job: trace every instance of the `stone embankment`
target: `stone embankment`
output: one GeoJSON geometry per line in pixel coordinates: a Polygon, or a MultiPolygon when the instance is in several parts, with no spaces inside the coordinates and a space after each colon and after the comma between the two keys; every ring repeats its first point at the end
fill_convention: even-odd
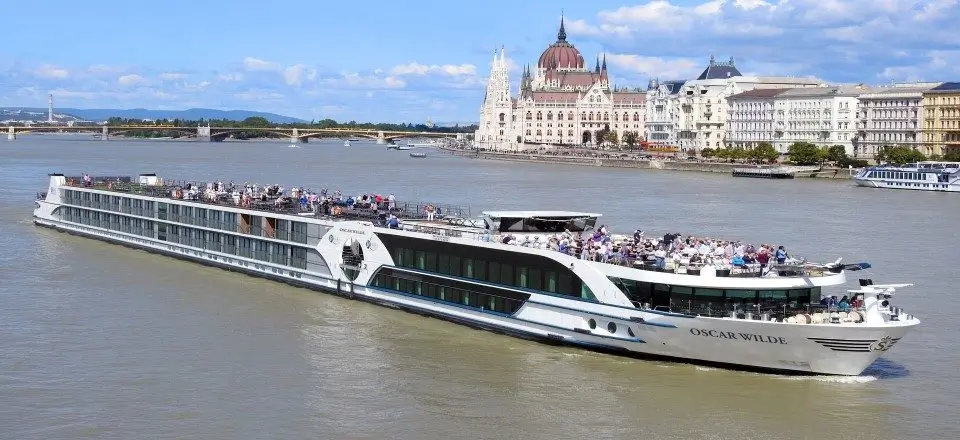
{"type": "MultiPolygon", "coordinates": [[[[449,154],[480,159],[522,162],[541,163],[618,168],[656,169],[660,170],[708,172],[731,174],[734,168],[744,167],[743,164],[698,161],[650,160],[628,155],[621,155],[617,153],[609,153],[598,156],[585,156],[546,154],[535,152],[499,152],[443,147],[442,151],[449,154]]],[[[796,178],[818,178],[851,179],[851,169],[825,168],[818,171],[806,171],[795,174],[796,178]]]]}

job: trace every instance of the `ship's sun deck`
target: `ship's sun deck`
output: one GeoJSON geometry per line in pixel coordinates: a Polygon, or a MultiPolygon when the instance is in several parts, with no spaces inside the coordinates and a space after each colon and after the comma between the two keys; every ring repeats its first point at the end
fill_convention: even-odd
{"type": "Polygon", "coordinates": [[[285,189],[279,185],[262,186],[244,183],[164,181],[153,175],[142,175],[137,179],[126,177],[67,177],[66,182],[69,186],[268,212],[336,221],[369,221],[375,225],[428,234],[552,250],[590,261],[650,271],[699,276],[738,277],[816,277],[834,275],[843,269],[858,270],[861,265],[817,264],[788,256],[778,260],[778,247],[769,245],[756,246],[734,240],[724,240],[676,234],[650,237],[637,230],[632,236],[610,233],[605,226],[596,226],[601,214],[566,211],[486,211],[478,216],[472,215],[468,207],[448,204],[396,201],[392,195],[368,194],[352,196],[324,191],[318,193],[302,188],[285,189]]]}

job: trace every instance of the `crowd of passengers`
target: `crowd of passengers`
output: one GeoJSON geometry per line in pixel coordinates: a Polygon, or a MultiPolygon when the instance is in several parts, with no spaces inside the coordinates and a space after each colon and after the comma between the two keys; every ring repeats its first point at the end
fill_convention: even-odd
{"type": "Polygon", "coordinates": [[[636,230],[632,237],[611,234],[605,226],[601,226],[591,233],[575,233],[568,230],[558,234],[547,236],[515,235],[507,234],[496,237],[501,243],[555,250],[586,260],[623,265],[648,265],[660,270],[668,270],[681,267],[692,268],[710,266],[720,269],[754,267],[765,268],[773,262],[784,264],[791,260],[784,246],[762,244],[758,246],[738,241],[730,241],[676,234],[666,234],[661,237],[647,237],[642,230],[636,230]]]}
{"type": "MultiPolygon", "coordinates": [[[[204,185],[188,183],[172,190],[172,198],[219,203],[229,203],[246,208],[256,207],[293,208],[300,211],[332,216],[353,212],[365,212],[375,216],[379,216],[385,227],[400,228],[399,220],[395,214],[398,209],[396,198],[393,194],[359,194],[355,196],[345,195],[339,190],[329,191],[325,188],[317,192],[300,187],[293,187],[288,190],[279,184],[262,186],[257,184],[245,183],[241,185],[231,182],[216,181],[204,185]]],[[[427,206],[424,216],[431,219],[442,214],[439,208],[427,206]]]]}

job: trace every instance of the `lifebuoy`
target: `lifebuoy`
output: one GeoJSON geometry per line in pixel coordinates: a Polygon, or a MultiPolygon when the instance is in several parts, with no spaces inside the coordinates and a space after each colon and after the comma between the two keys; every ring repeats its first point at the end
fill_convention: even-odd
{"type": "Polygon", "coordinates": [[[335,205],[332,209],[332,214],[335,216],[339,216],[342,212],[342,207],[338,205],[335,205]]]}

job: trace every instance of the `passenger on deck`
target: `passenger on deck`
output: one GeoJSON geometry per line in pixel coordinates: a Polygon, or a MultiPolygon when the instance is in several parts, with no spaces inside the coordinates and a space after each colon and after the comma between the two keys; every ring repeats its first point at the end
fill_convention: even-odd
{"type": "Polygon", "coordinates": [[[775,258],[778,264],[783,264],[785,263],[788,256],[787,252],[785,251],[784,246],[780,245],[777,249],[775,254],[775,258]]]}
{"type": "Polygon", "coordinates": [[[838,311],[843,312],[848,312],[850,309],[850,303],[848,298],[845,294],[841,299],[837,305],[837,307],[838,311]]]}
{"type": "Polygon", "coordinates": [[[400,225],[399,220],[395,215],[391,214],[388,219],[387,222],[387,227],[391,229],[400,229],[400,225]]]}

